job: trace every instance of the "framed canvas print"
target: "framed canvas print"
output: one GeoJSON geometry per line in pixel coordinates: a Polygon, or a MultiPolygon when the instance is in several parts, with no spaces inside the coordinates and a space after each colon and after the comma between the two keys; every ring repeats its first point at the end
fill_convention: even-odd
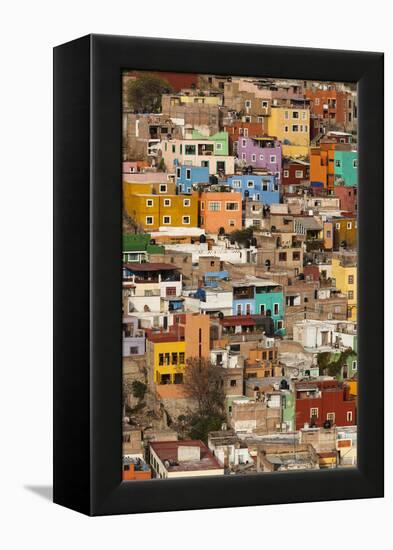
{"type": "Polygon", "coordinates": [[[54,502],[90,515],[98,515],[376,497],[383,496],[383,54],[375,53],[93,35],[54,48],[54,502]]]}

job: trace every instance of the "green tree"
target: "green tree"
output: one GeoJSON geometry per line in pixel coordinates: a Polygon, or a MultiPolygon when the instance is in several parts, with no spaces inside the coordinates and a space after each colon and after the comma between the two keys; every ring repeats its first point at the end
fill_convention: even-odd
{"type": "Polygon", "coordinates": [[[247,241],[251,239],[253,235],[253,227],[249,227],[244,229],[234,231],[229,234],[229,239],[234,241],[238,243],[240,245],[244,245],[248,242],[247,241]]]}
{"type": "Polygon", "coordinates": [[[170,93],[172,88],[168,81],[162,78],[152,74],[142,74],[135,79],[128,82],[126,96],[129,107],[136,113],[158,113],[161,109],[161,96],[166,93],[170,93]]]}
{"type": "Polygon", "coordinates": [[[144,398],[147,388],[146,384],[138,380],[134,380],[132,383],[132,392],[134,397],[139,399],[141,400],[144,398]]]}

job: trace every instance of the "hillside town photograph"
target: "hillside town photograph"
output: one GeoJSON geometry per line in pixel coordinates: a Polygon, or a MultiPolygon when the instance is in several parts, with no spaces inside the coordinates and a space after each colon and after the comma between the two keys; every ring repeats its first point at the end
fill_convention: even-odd
{"type": "Polygon", "coordinates": [[[128,70],[123,72],[122,153],[123,227],[122,251],[123,439],[123,481],[221,475],[247,475],[289,471],[357,467],[357,181],[357,86],[346,83],[128,70]]]}

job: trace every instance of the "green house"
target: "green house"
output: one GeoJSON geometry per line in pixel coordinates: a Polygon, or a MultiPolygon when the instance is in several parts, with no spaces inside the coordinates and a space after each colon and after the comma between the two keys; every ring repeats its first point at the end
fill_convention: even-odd
{"type": "Polygon", "coordinates": [[[164,246],[158,245],[151,242],[151,234],[132,234],[130,235],[123,235],[123,244],[122,249],[123,259],[123,263],[141,263],[149,260],[149,254],[164,254],[165,250],[164,246]]]}
{"type": "Polygon", "coordinates": [[[339,151],[335,150],[334,155],[334,175],[335,185],[356,186],[358,181],[358,155],[357,151],[339,151]]]}
{"type": "Polygon", "coordinates": [[[192,130],[192,139],[201,140],[212,141],[214,144],[214,154],[219,156],[221,155],[226,156],[229,154],[228,133],[226,132],[219,132],[211,136],[205,136],[196,130],[192,130]]]}

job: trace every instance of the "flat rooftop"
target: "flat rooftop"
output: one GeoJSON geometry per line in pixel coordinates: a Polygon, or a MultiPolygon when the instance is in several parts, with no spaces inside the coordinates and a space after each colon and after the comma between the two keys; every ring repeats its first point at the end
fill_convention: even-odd
{"type": "Polygon", "coordinates": [[[168,472],[196,471],[205,470],[214,470],[212,469],[222,470],[223,468],[215,457],[204,443],[199,440],[187,440],[183,441],[161,441],[149,443],[151,447],[159,458],[164,464],[168,472]],[[182,446],[187,447],[199,447],[200,451],[200,460],[178,460],[178,448],[182,446]]]}

